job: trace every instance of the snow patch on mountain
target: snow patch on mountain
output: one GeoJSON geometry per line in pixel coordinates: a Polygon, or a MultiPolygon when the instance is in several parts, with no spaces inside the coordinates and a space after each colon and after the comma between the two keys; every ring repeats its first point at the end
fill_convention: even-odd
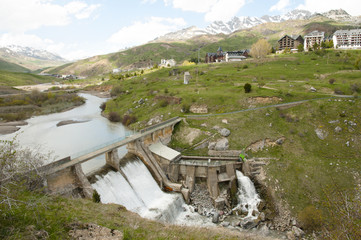
{"type": "Polygon", "coordinates": [[[45,50],[34,49],[34,48],[15,45],[8,45],[10,46],[5,46],[0,48],[0,52],[9,56],[22,57],[26,57],[33,58],[41,60],[52,61],[66,62],[67,61],[58,55],[49,52],[45,50]]]}

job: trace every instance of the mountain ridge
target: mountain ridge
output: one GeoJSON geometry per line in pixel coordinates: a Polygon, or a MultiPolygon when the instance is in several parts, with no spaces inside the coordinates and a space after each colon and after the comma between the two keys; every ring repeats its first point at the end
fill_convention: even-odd
{"type": "Polygon", "coordinates": [[[14,45],[9,45],[0,47],[0,59],[10,63],[16,64],[20,66],[31,70],[35,70],[51,66],[58,66],[68,62],[70,62],[58,55],[45,50],[42,50],[24,46],[14,45]]]}
{"type": "Polygon", "coordinates": [[[225,22],[221,21],[217,21],[213,22],[204,29],[199,28],[194,26],[177,31],[166,34],[155,39],[150,42],[175,41],[182,41],[190,39],[196,36],[203,35],[230,34],[242,30],[247,29],[266,23],[278,23],[291,20],[307,20],[319,16],[325,17],[335,21],[361,23],[361,16],[356,17],[352,16],[342,9],[331,10],[327,12],[321,13],[313,13],[309,11],[305,10],[296,9],[281,15],[277,15],[273,16],[265,15],[261,17],[243,16],[238,17],[234,17],[229,21],[225,22]]]}

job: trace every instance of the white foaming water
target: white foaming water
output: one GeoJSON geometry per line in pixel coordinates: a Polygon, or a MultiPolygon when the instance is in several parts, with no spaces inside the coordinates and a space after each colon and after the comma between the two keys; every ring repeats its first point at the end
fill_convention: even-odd
{"type": "Polygon", "coordinates": [[[139,160],[136,160],[128,162],[125,166],[120,168],[125,177],[119,172],[110,171],[103,177],[96,176],[97,180],[92,186],[100,194],[102,203],[114,203],[123,205],[129,210],[137,213],[141,216],[150,219],[158,220],[164,222],[185,225],[211,225],[210,219],[203,217],[196,213],[192,212],[190,207],[185,203],[181,194],[173,193],[164,193],[159,187],[144,164],[139,160]]]}
{"type": "Polygon", "coordinates": [[[241,209],[244,211],[248,211],[248,215],[244,218],[247,219],[256,219],[258,216],[258,212],[259,214],[257,207],[261,200],[260,199],[257,193],[253,183],[247,176],[244,176],[242,172],[237,170],[236,172],[238,181],[238,205],[233,209],[241,209]],[[253,216],[252,213],[255,209],[256,213],[256,216],[253,216]]]}

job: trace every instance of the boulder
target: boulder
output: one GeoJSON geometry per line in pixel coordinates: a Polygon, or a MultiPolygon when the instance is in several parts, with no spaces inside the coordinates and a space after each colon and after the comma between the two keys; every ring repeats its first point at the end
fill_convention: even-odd
{"type": "Polygon", "coordinates": [[[230,223],[225,221],[225,222],[222,223],[221,226],[226,227],[227,227],[231,224],[230,223]]]}
{"type": "Polygon", "coordinates": [[[228,120],[226,119],[222,119],[222,123],[227,124],[228,124],[228,120]]]}
{"type": "Polygon", "coordinates": [[[214,204],[215,202],[215,208],[219,210],[223,210],[223,209],[225,205],[225,199],[220,197],[218,197],[217,199],[216,197],[214,204]]]}
{"type": "Polygon", "coordinates": [[[310,87],[310,91],[313,92],[317,92],[316,88],[312,87],[310,87]]]}
{"type": "Polygon", "coordinates": [[[340,133],[342,130],[342,128],[338,126],[333,130],[337,133],[340,133]]]}
{"type": "Polygon", "coordinates": [[[245,229],[251,229],[257,227],[259,223],[259,222],[256,218],[256,220],[249,221],[242,225],[244,226],[241,226],[245,229]]]}
{"type": "Polygon", "coordinates": [[[220,213],[216,212],[213,214],[212,221],[214,223],[218,223],[219,221],[219,214],[220,213]]]}
{"type": "Polygon", "coordinates": [[[223,128],[218,131],[223,137],[228,137],[230,134],[231,133],[229,129],[223,128]]]}
{"type": "Polygon", "coordinates": [[[210,150],[214,150],[216,145],[216,142],[210,142],[208,146],[209,151],[210,150]]]}
{"type": "Polygon", "coordinates": [[[319,128],[315,129],[315,132],[318,138],[322,140],[324,140],[328,135],[327,131],[326,131],[322,129],[319,128]]]}
{"type": "Polygon", "coordinates": [[[229,146],[229,142],[227,138],[223,138],[221,139],[216,142],[215,149],[217,151],[223,151],[228,150],[229,146]]]}

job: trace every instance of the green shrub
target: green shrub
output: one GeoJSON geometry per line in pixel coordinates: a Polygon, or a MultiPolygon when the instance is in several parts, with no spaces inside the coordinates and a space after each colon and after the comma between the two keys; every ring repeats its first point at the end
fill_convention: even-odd
{"type": "Polygon", "coordinates": [[[242,69],[247,69],[248,67],[247,63],[246,65],[245,63],[242,67],[242,69]]]}
{"type": "Polygon", "coordinates": [[[123,93],[124,92],[120,86],[115,86],[111,89],[110,93],[111,97],[115,97],[123,93]]]}
{"type": "Polygon", "coordinates": [[[100,195],[99,194],[95,189],[92,196],[92,201],[96,203],[100,203],[101,199],[100,195]]]}
{"type": "Polygon", "coordinates": [[[252,88],[251,84],[247,83],[244,85],[245,94],[246,93],[247,93],[251,92],[251,88],[252,88]]]}
{"type": "Polygon", "coordinates": [[[298,218],[302,227],[303,228],[309,231],[315,231],[320,229],[323,224],[323,220],[322,211],[318,209],[312,205],[305,207],[298,215],[298,218]]]}
{"type": "Polygon", "coordinates": [[[124,115],[122,119],[122,123],[124,126],[128,126],[133,123],[134,123],[138,120],[137,119],[134,115],[126,115],[128,114],[124,115]]]}
{"type": "Polygon", "coordinates": [[[183,109],[181,110],[185,113],[189,113],[190,111],[190,105],[188,104],[183,104],[181,109],[183,109]]]}
{"type": "Polygon", "coordinates": [[[112,122],[120,122],[121,120],[121,118],[119,114],[115,112],[110,112],[108,116],[108,119],[112,122]]]}
{"type": "Polygon", "coordinates": [[[160,102],[160,106],[163,107],[167,107],[168,105],[168,101],[167,100],[163,100],[160,102]]]}
{"type": "Polygon", "coordinates": [[[332,78],[333,79],[329,79],[329,84],[334,84],[334,83],[336,80],[332,78]]]}

